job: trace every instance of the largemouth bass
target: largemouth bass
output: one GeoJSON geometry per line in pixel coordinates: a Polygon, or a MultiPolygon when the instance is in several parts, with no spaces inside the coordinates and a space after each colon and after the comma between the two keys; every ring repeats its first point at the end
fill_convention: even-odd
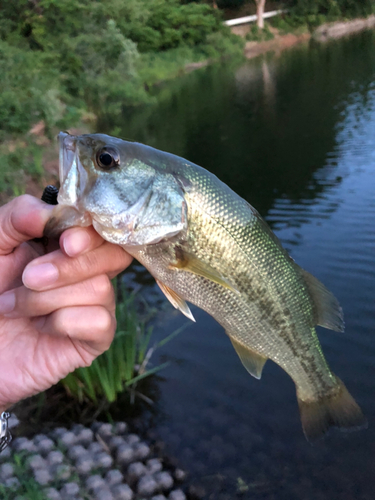
{"type": "Polygon", "coordinates": [[[68,227],[92,225],[105,240],[120,245],[147,268],[171,303],[189,318],[194,320],[186,300],[205,310],[223,326],[245,368],[256,378],[260,378],[266,360],[271,359],[287,372],[295,384],[304,433],[308,440],[319,438],[332,426],[346,429],[362,427],[366,424],[362,412],[343,384],[331,371],[325,359],[315,331],[316,324],[339,332],[344,329],[342,311],[336,298],[315,278],[295,263],[254,208],[208,171],[182,158],[139,144],[100,134],[76,136],[60,133],[60,187],[58,203],[45,229],[46,236],[56,236],[68,227]]]}

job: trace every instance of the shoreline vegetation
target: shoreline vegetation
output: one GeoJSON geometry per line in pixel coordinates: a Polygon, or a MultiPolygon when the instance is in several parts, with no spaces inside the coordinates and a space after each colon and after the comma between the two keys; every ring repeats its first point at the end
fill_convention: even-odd
{"type": "MultiPolygon", "coordinates": [[[[245,42],[244,54],[247,59],[251,59],[267,52],[274,52],[277,54],[300,43],[306,42],[311,39],[317,42],[322,43],[357,33],[366,29],[370,29],[375,28],[375,15],[371,15],[366,18],[360,18],[353,20],[338,21],[330,23],[324,23],[311,32],[302,28],[297,29],[292,32],[284,34],[280,34],[277,30],[272,30],[273,38],[268,40],[252,41],[245,42]]],[[[248,27],[247,33],[251,33],[251,27],[248,27]]]]}
{"type": "Polygon", "coordinates": [[[228,59],[253,58],[270,51],[278,52],[310,39],[324,41],[375,26],[375,6],[373,0],[352,3],[345,0],[328,1],[296,0],[270,3],[270,8],[279,7],[288,9],[284,14],[268,19],[261,30],[255,23],[229,28],[223,24],[224,16],[236,18],[256,5],[242,0],[224,0],[213,4],[175,0],[157,0],[151,4],[145,0],[110,0],[106,2],[79,0],[18,0],[7,4],[0,13],[0,65],[2,76],[0,87],[0,154],[2,165],[0,172],[0,204],[26,191],[35,195],[39,194],[42,186],[57,179],[57,147],[53,139],[58,129],[68,129],[79,134],[94,130],[101,114],[117,116],[143,106],[151,106],[157,103],[154,88],[164,82],[213,63],[228,59]]]}

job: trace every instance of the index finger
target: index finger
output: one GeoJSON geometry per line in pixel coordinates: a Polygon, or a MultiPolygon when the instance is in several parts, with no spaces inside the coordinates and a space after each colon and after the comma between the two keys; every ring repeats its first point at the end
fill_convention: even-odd
{"type": "Polygon", "coordinates": [[[111,278],[129,266],[132,258],[124,249],[119,246],[106,241],[95,249],[79,255],[75,257],[66,257],[62,251],[60,250],[41,256],[29,263],[24,270],[22,279],[25,286],[29,289],[39,291],[52,289],[80,282],[98,275],[106,274],[111,278]]]}
{"type": "Polygon", "coordinates": [[[42,236],[44,227],[50,216],[51,211],[53,207],[29,195],[23,195],[14,199],[0,208],[0,255],[7,255],[13,252],[14,248],[18,247],[22,243],[31,239],[42,236]]]}

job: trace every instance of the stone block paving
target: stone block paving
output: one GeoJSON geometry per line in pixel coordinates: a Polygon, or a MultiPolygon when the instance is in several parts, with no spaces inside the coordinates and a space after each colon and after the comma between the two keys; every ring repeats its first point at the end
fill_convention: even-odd
{"type": "Polygon", "coordinates": [[[178,469],[173,471],[164,469],[162,459],[152,455],[149,445],[137,435],[129,432],[126,423],[120,422],[113,424],[95,422],[90,428],[79,424],[73,425],[71,429],[57,428],[46,434],[39,434],[30,439],[21,436],[13,440],[10,446],[0,454],[0,484],[5,486],[7,491],[12,492],[17,500],[27,500],[20,493],[20,479],[17,475],[16,457],[21,457],[25,474],[34,478],[49,500],[186,500],[185,494],[180,486],[187,474],[178,469]]]}

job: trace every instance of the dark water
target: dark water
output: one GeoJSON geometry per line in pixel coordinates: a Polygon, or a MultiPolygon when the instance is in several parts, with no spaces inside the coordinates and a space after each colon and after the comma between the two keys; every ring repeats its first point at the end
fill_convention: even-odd
{"type": "MultiPolygon", "coordinates": [[[[375,85],[375,32],[366,33],[324,46],[301,47],[284,53],[278,58],[270,56],[238,66],[214,67],[188,75],[184,80],[161,89],[162,103],[141,113],[126,116],[117,133],[185,157],[212,171],[259,210],[298,263],[324,282],[337,296],[345,312],[346,332],[338,333],[320,329],[318,333],[331,369],[341,377],[370,420],[368,430],[355,433],[332,432],[324,441],[314,446],[307,443],[302,433],[293,383],[281,369],[271,362],[266,363],[261,382],[253,379],[243,368],[222,328],[204,312],[192,308],[196,321],[163,349],[163,356],[173,361],[161,383],[160,415],[156,421],[157,433],[166,443],[168,453],[176,456],[191,473],[191,481],[205,488],[204,498],[234,499],[242,483],[244,499],[332,500],[374,499],[375,469],[375,85]]],[[[187,321],[170,307],[156,333],[163,336],[187,321]]]]}

